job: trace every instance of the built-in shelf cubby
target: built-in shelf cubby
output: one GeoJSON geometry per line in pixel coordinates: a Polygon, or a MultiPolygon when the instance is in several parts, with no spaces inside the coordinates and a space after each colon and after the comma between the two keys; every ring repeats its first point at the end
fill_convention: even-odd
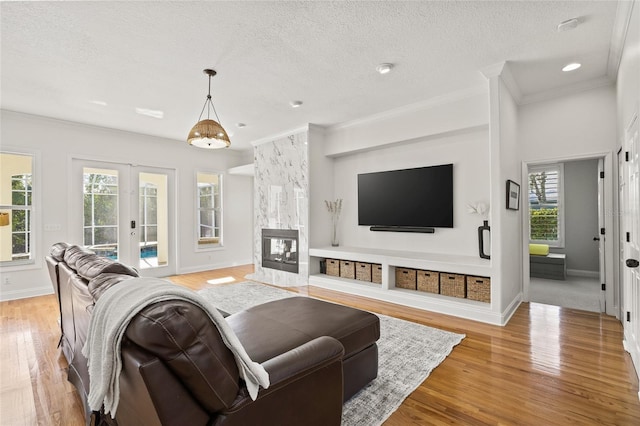
{"type": "Polygon", "coordinates": [[[310,248],[309,284],[320,287],[432,311],[494,323],[491,307],[491,264],[489,260],[468,256],[451,255],[353,247],[310,248]],[[374,269],[379,276],[376,283],[374,279],[374,269]],[[363,269],[358,276],[358,269],[363,269]]]}

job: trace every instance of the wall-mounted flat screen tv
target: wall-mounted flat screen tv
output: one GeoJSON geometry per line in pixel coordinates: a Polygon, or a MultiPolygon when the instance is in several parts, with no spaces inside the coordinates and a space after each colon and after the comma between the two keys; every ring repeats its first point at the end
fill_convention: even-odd
{"type": "Polygon", "coordinates": [[[435,166],[362,174],[358,174],[358,215],[359,225],[401,227],[428,227],[453,228],[453,163],[435,166]]]}

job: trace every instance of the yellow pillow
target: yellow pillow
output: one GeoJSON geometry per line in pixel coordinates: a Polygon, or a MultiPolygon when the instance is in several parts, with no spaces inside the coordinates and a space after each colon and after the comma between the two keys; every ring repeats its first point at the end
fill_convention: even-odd
{"type": "Polygon", "coordinates": [[[545,256],[549,254],[549,245],[545,244],[529,244],[529,250],[531,255],[536,255],[545,256]]]}

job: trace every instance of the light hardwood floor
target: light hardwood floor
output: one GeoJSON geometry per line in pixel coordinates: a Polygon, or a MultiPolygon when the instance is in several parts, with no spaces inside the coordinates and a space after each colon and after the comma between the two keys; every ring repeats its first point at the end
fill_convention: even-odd
{"type": "MultiPolygon", "coordinates": [[[[622,326],[614,317],[540,304],[522,304],[506,327],[499,327],[308,286],[297,289],[300,293],[463,334],[467,336],[386,422],[386,426],[444,424],[543,425],[587,424],[640,425],[640,408],[637,379],[629,357],[622,348],[622,326]]],[[[59,335],[54,295],[0,303],[1,362],[0,367],[0,425],[83,425],[83,419],[79,401],[71,384],[66,381],[65,361],[56,346],[59,335]]],[[[241,282],[252,269],[251,265],[172,277],[174,282],[196,290],[207,286],[206,280],[229,277],[241,282]]]]}

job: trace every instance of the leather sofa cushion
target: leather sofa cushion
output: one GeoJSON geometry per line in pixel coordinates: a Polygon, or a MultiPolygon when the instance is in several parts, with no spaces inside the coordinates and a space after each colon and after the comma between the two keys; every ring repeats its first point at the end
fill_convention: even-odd
{"type": "Polygon", "coordinates": [[[97,276],[89,281],[88,285],[88,289],[91,294],[95,303],[104,292],[115,285],[123,281],[128,280],[135,277],[129,275],[125,275],[117,273],[102,273],[97,276]]]}
{"type": "Polygon", "coordinates": [[[79,275],[89,280],[103,273],[115,273],[137,277],[138,273],[133,268],[108,258],[99,256],[94,254],[82,256],[76,260],[75,269],[79,275]]]}
{"type": "Polygon", "coordinates": [[[76,270],[76,263],[80,258],[85,256],[89,254],[96,254],[91,251],[83,247],[76,245],[70,245],[65,251],[64,256],[64,260],[67,265],[72,269],[76,270]]]}
{"type": "Polygon", "coordinates": [[[61,242],[54,244],[51,248],[50,252],[50,256],[55,260],[59,262],[63,261],[64,259],[64,255],[66,250],[69,246],[68,244],[63,242],[61,242]]]}
{"type": "Polygon", "coordinates": [[[261,363],[279,354],[297,347],[306,342],[321,336],[330,336],[340,341],[345,349],[345,359],[375,343],[380,337],[379,318],[374,314],[344,306],[306,297],[292,297],[258,305],[231,315],[226,318],[252,360],[261,363]],[[254,326],[260,323],[260,327],[254,326]]]}
{"type": "Polygon", "coordinates": [[[240,389],[240,378],[237,366],[232,353],[225,345],[217,329],[206,314],[199,308],[187,302],[172,300],[153,304],[145,308],[132,319],[125,333],[126,338],[158,357],[172,372],[207,411],[212,413],[231,407],[240,389]]]}

